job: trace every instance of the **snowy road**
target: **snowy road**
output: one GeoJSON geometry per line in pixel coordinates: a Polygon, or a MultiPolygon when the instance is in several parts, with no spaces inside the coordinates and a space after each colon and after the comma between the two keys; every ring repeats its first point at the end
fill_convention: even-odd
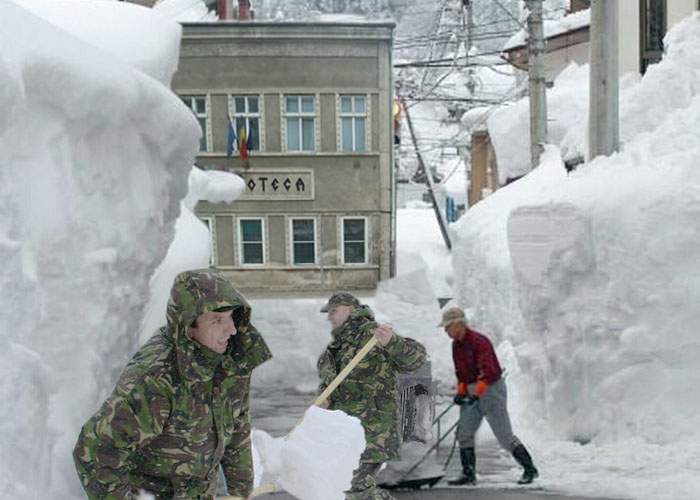
{"type": "MultiPolygon", "coordinates": [[[[426,499],[437,500],[447,500],[467,497],[473,500],[584,500],[590,500],[585,497],[556,495],[536,490],[520,491],[485,489],[487,488],[470,488],[467,494],[466,489],[460,488],[438,488],[427,490],[413,491],[391,492],[399,500],[422,500],[426,499]]],[[[256,497],[262,500],[294,500],[294,497],[285,493],[277,493],[256,497]]]]}
{"type": "MultiPolygon", "coordinates": [[[[461,498],[499,500],[588,500],[589,497],[575,496],[564,496],[543,490],[536,485],[525,488],[514,486],[519,473],[513,461],[497,448],[495,441],[483,442],[478,451],[480,486],[467,489],[447,487],[442,481],[436,488],[417,491],[403,491],[391,493],[399,500],[421,500],[425,499],[442,500],[461,498]]],[[[253,427],[263,430],[274,436],[283,436],[293,427],[304,412],[307,406],[313,399],[313,393],[306,393],[283,387],[267,388],[253,387],[251,396],[252,420],[253,427]]],[[[283,492],[256,497],[262,500],[294,500],[292,496],[283,492]]],[[[452,460],[446,477],[458,475],[459,458],[455,455],[452,460]]],[[[449,439],[442,448],[437,461],[442,465],[446,460],[451,444],[449,439]]]]}

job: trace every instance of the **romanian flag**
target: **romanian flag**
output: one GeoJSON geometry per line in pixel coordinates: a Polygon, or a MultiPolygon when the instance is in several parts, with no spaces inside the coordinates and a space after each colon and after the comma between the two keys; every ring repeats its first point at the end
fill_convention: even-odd
{"type": "Polygon", "coordinates": [[[247,131],[246,133],[245,127],[240,127],[238,133],[238,143],[239,155],[241,160],[246,160],[249,156],[247,131]]]}

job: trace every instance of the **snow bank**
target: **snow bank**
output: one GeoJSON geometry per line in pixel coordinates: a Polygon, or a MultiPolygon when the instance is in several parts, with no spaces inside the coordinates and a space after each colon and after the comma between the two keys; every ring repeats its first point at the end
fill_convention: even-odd
{"type": "Polygon", "coordinates": [[[691,396],[700,379],[697,363],[700,347],[695,328],[700,322],[700,228],[697,223],[700,208],[700,74],[694,68],[700,67],[700,15],[696,14],[677,25],[667,36],[667,56],[626,92],[622,126],[630,131],[623,151],[610,157],[599,157],[567,177],[557,148],[548,146],[541,165],[523,179],[500,190],[470,210],[457,225],[458,238],[454,257],[459,301],[469,309],[473,324],[496,339],[509,374],[508,379],[515,424],[543,455],[543,486],[587,493],[629,496],[636,498],[691,498],[700,488],[693,457],[700,456],[700,400],[691,396]],[[636,101],[637,109],[656,109],[656,120],[632,112],[634,97],[645,100],[646,108],[636,101]],[[569,441],[543,444],[544,437],[569,441]],[[570,442],[591,443],[584,447],[570,442]]]}
{"type": "Polygon", "coordinates": [[[329,411],[313,406],[305,413],[302,423],[283,438],[273,438],[263,431],[253,430],[252,439],[256,461],[260,465],[256,469],[256,485],[270,483],[302,500],[341,500],[345,498],[344,492],[350,488],[353,472],[358,466],[360,457],[366,445],[364,431],[359,419],[348,415],[340,411],[329,411]]]}
{"type": "MultiPolygon", "coordinates": [[[[548,142],[557,145],[561,148],[566,159],[584,155],[585,150],[588,98],[588,65],[579,66],[572,62],[555,80],[553,88],[547,90],[547,108],[548,117],[547,128],[548,142]]],[[[499,183],[504,184],[508,178],[516,178],[526,174],[530,169],[529,100],[526,98],[494,110],[487,118],[488,131],[496,153],[499,177],[499,183]]]]}
{"type": "MultiPolygon", "coordinates": [[[[111,388],[121,368],[137,347],[139,319],[148,294],[148,279],[165,254],[173,234],[173,226],[186,186],[186,176],[198,147],[199,126],[185,106],[165,86],[103,50],[9,2],[0,3],[0,109],[0,150],[4,151],[0,174],[0,283],[5,295],[0,307],[0,333],[6,345],[0,365],[0,394],[5,408],[0,429],[0,490],[13,498],[40,498],[50,492],[51,498],[76,498],[81,494],[70,455],[80,426],[111,388]]],[[[169,60],[177,60],[176,42],[166,36],[149,49],[169,60]]],[[[132,13],[133,5],[101,3],[115,25],[127,23],[118,12],[132,13]]],[[[82,17],[94,2],[62,3],[66,16],[82,17]]],[[[170,33],[170,26],[154,19],[149,26],[155,34],[170,33]]],[[[49,13],[54,12],[52,2],[42,2],[49,13]]]]}
{"type": "MultiPolygon", "coordinates": [[[[590,26],[590,8],[572,13],[556,19],[543,19],[543,28],[545,40],[565,33],[590,26]]],[[[502,50],[507,51],[519,47],[525,46],[527,42],[527,30],[523,28],[511,37],[504,45],[502,50]]]]}
{"type": "Polygon", "coordinates": [[[171,287],[176,275],[188,269],[200,269],[209,267],[210,262],[212,237],[209,229],[193,212],[198,201],[207,201],[213,203],[231,203],[241,195],[245,187],[244,181],[237,175],[221,171],[205,171],[192,166],[188,181],[188,192],[181,204],[180,214],[175,224],[175,236],[164,259],[157,268],[150,280],[150,298],[142,324],[140,338],[142,343],[151,337],[157,329],[164,325],[166,320],[165,313],[171,287]]]}
{"type": "Polygon", "coordinates": [[[57,0],[37,2],[36,0],[12,0],[20,6],[72,35],[91,46],[105,52],[104,59],[109,60],[115,58],[140,70],[166,85],[170,84],[172,76],[177,69],[181,27],[175,20],[167,20],[157,14],[152,9],[129,3],[122,3],[105,0],[57,0]]]}

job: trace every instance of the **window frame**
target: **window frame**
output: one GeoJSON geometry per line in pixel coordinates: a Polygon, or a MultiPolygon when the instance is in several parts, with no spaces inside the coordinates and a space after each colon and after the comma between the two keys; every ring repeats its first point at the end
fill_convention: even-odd
{"type": "Polygon", "coordinates": [[[337,128],[338,132],[337,137],[337,151],[345,153],[366,153],[370,152],[371,146],[371,130],[370,132],[371,120],[370,108],[371,96],[368,94],[361,94],[343,93],[337,95],[337,128]],[[357,118],[365,119],[364,150],[360,151],[357,150],[357,143],[355,131],[355,122],[357,118]],[[350,150],[344,148],[343,139],[343,118],[351,118],[352,122],[352,140],[353,144],[350,150]],[[355,99],[362,96],[365,100],[365,112],[355,112],[355,99]],[[351,97],[352,112],[342,112],[342,100],[347,97],[351,97]]]}
{"type": "Polygon", "coordinates": [[[199,153],[207,153],[212,151],[211,120],[211,108],[210,95],[208,94],[186,93],[179,96],[181,100],[190,110],[195,116],[198,122],[200,119],[204,119],[205,128],[202,132],[202,137],[205,142],[205,148],[201,149],[201,141],[200,146],[199,153]],[[195,101],[197,99],[204,99],[205,110],[204,113],[198,113],[196,108],[195,101]]]}
{"type": "Polygon", "coordinates": [[[319,130],[317,130],[319,122],[319,100],[317,94],[297,93],[292,93],[288,94],[281,94],[281,109],[282,151],[286,153],[303,154],[316,153],[318,150],[319,130]],[[299,137],[299,149],[289,149],[289,133],[288,120],[295,117],[298,121],[299,137]],[[303,119],[313,118],[312,127],[313,135],[312,141],[313,149],[308,150],[302,149],[304,141],[303,130],[303,119]],[[311,97],[314,107],[313,112],[302,112],[302,97],[311,97]],[[299,108],[299,112],[287,112],[287,99],[293,97],[297,98],[299,108]]]}
{"type": "MultiPolygon", "coordinates": [[[[239,266],[244,267],[264,267],[267,263],[267,243],[266,224],[265,217],[257,216],[244,216],[235,218],[235,222],[237,226],[237,235],[238,243],[236,247],[238,252],[237,261],[239,266]],[[242,226],[241,221],[260,221],[261,227],[262,261],[261,263],[248,263],[244,262],[244,255],[243,248],[244,244],[242,226]]],[[[258,242],[249,242],[253,244],[258,242]]]]}
{"type": "Polygon", "coordinates": [[[663,17],[662,24],[663,32],[661,39],[662,46],[661,50],[647,50],[647,24],[650,20],[649,12],[647,8],[647,0],[639,0],[639,66],[639,70],[640,74],[645,74],[650,65],[657,63],[661,60],[665,48],[663,45],[663,39],[668,31],[668,0],[661,0],[663,3],[663,17]]]}
{"type": "MultiPolygon", "coordinates": [[[[349,215],[339,217],[339,223],[340,255],[341,259],[340,262],[342,266],[364,266],[368,265],[370,261],[369,252],[369,219],[367,216],[349,215]],[[364,262],[346,262],[345,255],[345,233],[344,228],[346,220],[356,220],[360,219],[364,221],[364,262]]],[[[350,240],[350,242],[355,242],[354,240],[350,240]]]]}
{"type": "MultiPolygon", "coordinates": [[[[230,93],[228,96],[228,117],[232,124],[235,123],[235,118],[241,118],[245,119],[246,132],[248,137],[250,133],[250,118],[258,118],[258,149],[249,149],[249,154],[264,152],[265,150],[264,99],[263,95],[259,94],[237,93],[230,93]],[[235,110],[235,98],[245,98],[245,105],[246,111],[242,113],[235,110]],[[258,101],[258,113],[253,113],[249,112],[249,98],[256,98],[258,101]]],[[[238,141],[235,141],[233,151],[239,153],[238,141]]],[[[234,132],[238,135],[238,129],[234,132]]]]}
{"type": "Polygon", "coordinates": [[[301,215],[287,216],[288,240],[288,264],[294,267],[310,267],[319,265],[319,247],[318,218],[313,216],[301,215]],[[313,230],[314,257],[314,261],[311,263],[295,263],[294,244],[295,244],[293,223],[297,220],[309,220],[313,221],[313,230]]]}

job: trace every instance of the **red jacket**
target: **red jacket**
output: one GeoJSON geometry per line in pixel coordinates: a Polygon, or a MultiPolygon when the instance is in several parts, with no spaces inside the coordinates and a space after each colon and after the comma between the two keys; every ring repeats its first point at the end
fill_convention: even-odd
{"type": "MultiPolygon", "coordinates": [[[[502,374],[502,370],[495,353],[492,343],[487,337],[480,333],[467,328],[467,333],[462,341],[453,341],[452,347],[454,364],[459,385],[483,382],[488,386],[499,380],[502,374]]],[[[464,393],[466,391],[458,391],[464,393]]]]}

